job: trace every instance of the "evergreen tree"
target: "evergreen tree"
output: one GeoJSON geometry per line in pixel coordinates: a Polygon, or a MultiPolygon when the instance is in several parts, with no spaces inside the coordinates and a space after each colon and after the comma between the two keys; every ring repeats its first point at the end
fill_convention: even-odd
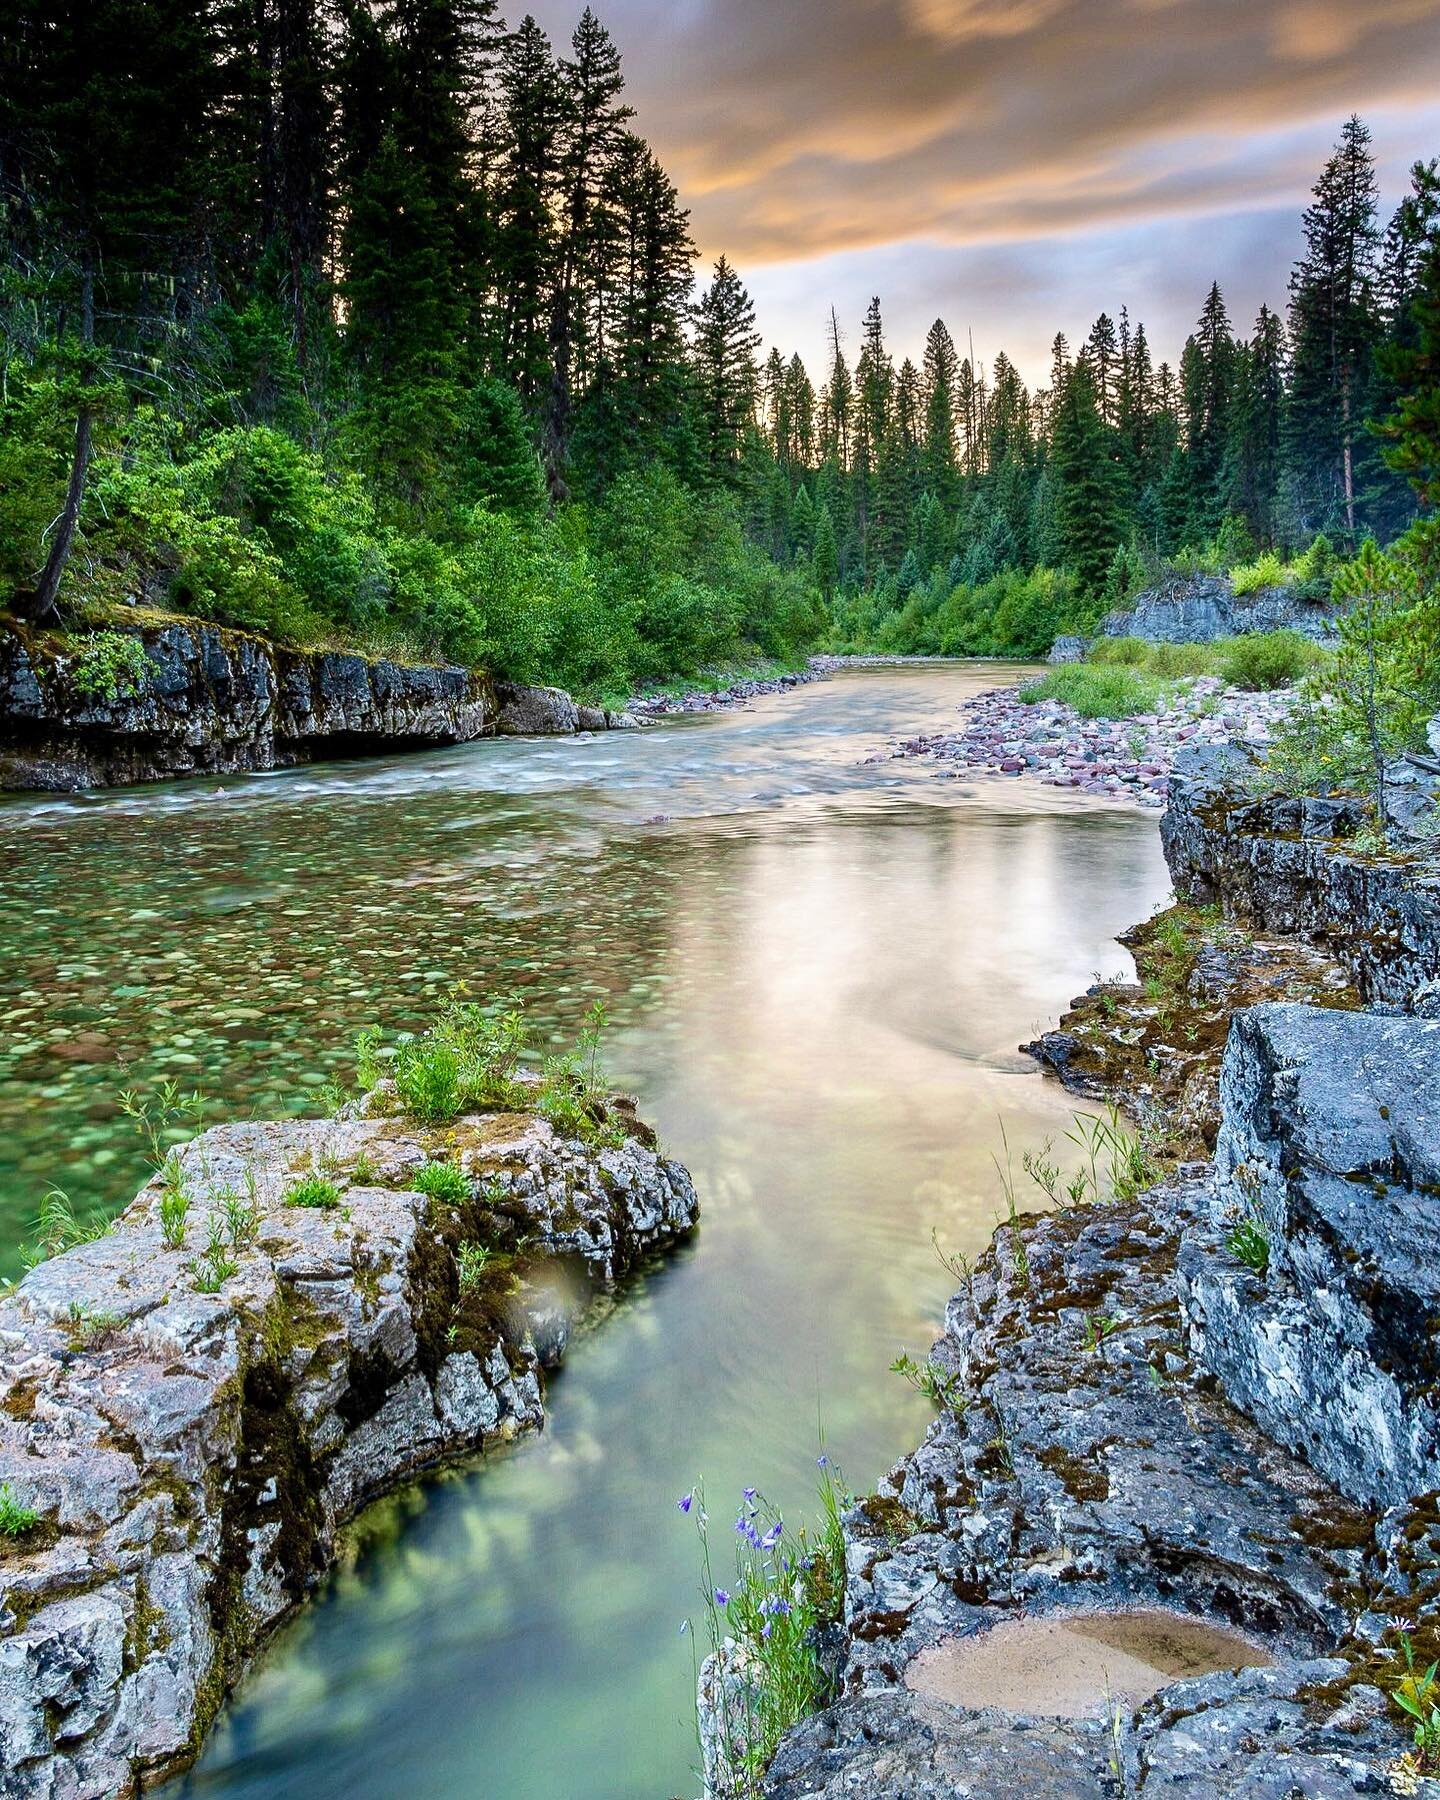
{"type": "Polygon", "coordinates": [[[1110,443],[1099,409],[1088,359],[1082,358],[1068,375],[1057,411],[1053,447],[1057,481],[1056,528],[1059,553],[1065,565],[1074,572],[1081,593],[1096,603],[1101,599],[1117,543],[1121,541],[1121,516],[1110,443]]]}
{"type": "Polygon", "coordinates": [[[755,354],[762,339],[756,331],[753,301],[727,259],[722,256],[715,266],[712,280],[694,309],[694,356],[699,386],[703,436],[709,465],[713,473],[732,479],[739,465],[742,445],[754,415],[757,389],[755,354]]]}
{"type": "Polygon", "coordinates": [[[1354,536],[1358,528],[1356,460],[1373,381],[1373,359],[1379,336],[1376,285],[1378,187],[1368,129],[1353,116],[1315,187],[1313,201],[1304,216],[1305,253],[1292,279],[1289,329],[1294,360],[1287,421],[1287,449],[1295,475],[1301,527],[1309,531],[1338,526],[1354,536]]]}
{"type": "Polygon", "coordinates": [[[528,407],[534,407],[549,381],[550,297],[560,265],[556,222],[561,190],[560,140],[565,113],[561,79],[546,35],[529,14],[502,44],[498,75],[502,146],[495,189],[496,284],[499,295],[501,364],[528,407]]]}
{"type": "Polygon", "coordinates": [[[1283,328],[1278,317],[1262,305],[1251,340],[1237,350],[1229,444],[1224,485],[1227,509],[1244,517],[1256,544],[1273,549],[1279,538],[1285,381],[1283,328]]]}
{"type": "Polygon", "coordinates": [[[958,480],[956,418],[960,363],[954,342],[942,319],[935,320],[927,335],[923,369],[924,401],[924,441],[921,463],[926,488],[942,508],[949,509],[955,504],[958,480]]]}

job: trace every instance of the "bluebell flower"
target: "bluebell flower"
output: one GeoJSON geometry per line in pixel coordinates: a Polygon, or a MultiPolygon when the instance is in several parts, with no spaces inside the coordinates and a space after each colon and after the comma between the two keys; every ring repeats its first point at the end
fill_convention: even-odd
{"type": "Polygon", "coordinates": [[[753,1487],[747,1487],[742,1490],[743,1498],[747,1503],[755,1501],[757,1494],[757,1488],[753,1487]]]}
{"type": "Polygon", "coordinates": [[[765,1551],[773,1550],[779,1543],[783,1532],[783,1522],[777,1521],[765,1535],[758,1546],[765,1551]]]}
{"type": "Polygon", "coordinates": [[[722,1588],[715,1588],[715,1601],[717,1605],[723,1608],[728,1606],[730,1600],[730,1596],[728,1592],[722,1588]]]}
{"type": "Polygon", "coordinates": [[[689,1627],[689,1622],[687,1618],[681,1624],[679,1631],[679,1635],[683,1636],[687,1634],[689,1627]]]}
{"type": "Polygon", "coordinates": [[[772,1630],[771,1622],[768,1619],[762,1629],[762,1638],[767,1640],[770,1638],[772,1630]]]}
{"type": "Polygon", "coordinates": [[[684,1514],[689,1514],[694,1501],[694,1491],[692,1490],[679,1499],[676,1504],[678,1509],[684,1514]]]}
{"type": "Polygon", "coordinates": [[[823,1453],[817,1459],[817,1467],[823,1470],[829,1467],[829,1456],[823,1453]]]}

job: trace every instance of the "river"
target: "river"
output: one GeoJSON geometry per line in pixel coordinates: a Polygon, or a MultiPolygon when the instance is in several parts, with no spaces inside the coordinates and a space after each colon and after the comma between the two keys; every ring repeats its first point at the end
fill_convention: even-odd
{"type": "Polygon", "coordinates": [[[609,1007],[608,1067],[695,1175],[705,1213],[694,1244],[625,1295],[554,1380],[544,1437],[411,1488],[367,1513],[324,1592],[283,1632],[218,1723],[199,1766],[170,1796],[321,1800],[658,1800],[695,1793],[690,1648],[679,1627],[696,1600],[695,1532],[674,1499],[702,1477],[721,1532],[742,1484],[758,1484],[794,1512],[811,1499],[819,1432],[854,1487],[867,1486],[922,1434],[929,1407],[886,1370],[900,1347],[924,1353],[952,1285],[929,1240],[971,1253],[986,1242],[1001,1200],[993,1156],[1064,1138],[1073,1103],[1015,1050],[1094,977],[1129,966],[1114,937],[1168,893],[1154,819],[1021,780],[964,777],[881,755],[896,738],[952,726],[962,699],[995,682],[993,666],[954,664],[853,671],[752,705],[596,739],[491,743],[394,759],[0,806],[6,946],[0,984],[0,1243],[16,1243],[52,1182],[80,1209],[126,1200],[144,1171],[115,1094],[171,1076],[208,1094],[212,1119],[310,1110],[362,1024],[414,1027],[453,984],[523,1000],[540,1037],[569,1038],[593,998],[609,1007]]]}

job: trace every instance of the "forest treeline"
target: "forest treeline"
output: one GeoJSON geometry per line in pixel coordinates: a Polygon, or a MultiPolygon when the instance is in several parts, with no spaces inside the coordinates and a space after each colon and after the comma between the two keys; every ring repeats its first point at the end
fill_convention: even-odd
{"type": "Polygon", "coordinates": [[[1228,567],[1269,551],[1275,576],[1319,586],[1366,535],[1393,540],[1416,514],[1396,446],[1370,428],[1435,379],[1422,313],[1440,290],[1440,176],[1422,163],[1398,212],[1382,222],[1369,133],[1352,119],[1317,185],[1287,308],[1238,333],[1214,287],[1176,368],[1154,358],[1141,323],[1102,314],[1082,345],[1056,338],[1048,384],[1032,392],[1005,355],[980,369],[937,320],[920,364],[891,356],[876,300],[852,356],[832,314],[830,365],[813,381],[800,359],[763,348],[744,283],[723,257],[698,285],[687,211],[626,106],[617,46],[590,9],[558,50],[529,16],[511,29],[488,0],[109,0],[89,10],[0,0],[0,191],[6,242],[0,306],[0,573],[15,613],[37,624],[99,622],[138,600],[305,642],[336,641],[458,659],[595,693],[753,655],[791,658],[816,645],[1034,653],[1169,566],[1228,567]]]}

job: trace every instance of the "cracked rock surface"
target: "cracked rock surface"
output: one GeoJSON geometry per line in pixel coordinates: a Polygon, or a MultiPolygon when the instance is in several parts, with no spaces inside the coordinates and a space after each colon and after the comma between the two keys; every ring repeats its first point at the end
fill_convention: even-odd
{"type": "Polygon", "coordinates": [[[0,1788],[8,1800],[88,1800],[129,1795],[191,1760],[222,1698],[266,1634],[317,1582],[333,1557],[338,1526],[369,1499],[433,1462],[498,1443],[543,1424],[541,1379],[590,1297],[687,1233],[697,1220],[697,1198],[685,1169],[661,1157],[627,1101],[608,1110],[624,1141],[601,1149],[562,1136],[532,1113],[488,1114],[430,1128],[376,1116],[217,1127],[180,1153],[190,1203],[182,1247],[168,1247],[159,1220],[163,1178],[152,1180],[107,1234],[38,1266],[0,1306],[0,1480],[38,1522],[0,1549],[0,1788]],[[419,1168],[436,1159],[463,1171],[465,1199],[431,1199],[413,1186],[419,1168]],[[329,1208],[292,1204],[296,1179],[319,1170],[341,1193],[329,1208]]]}

